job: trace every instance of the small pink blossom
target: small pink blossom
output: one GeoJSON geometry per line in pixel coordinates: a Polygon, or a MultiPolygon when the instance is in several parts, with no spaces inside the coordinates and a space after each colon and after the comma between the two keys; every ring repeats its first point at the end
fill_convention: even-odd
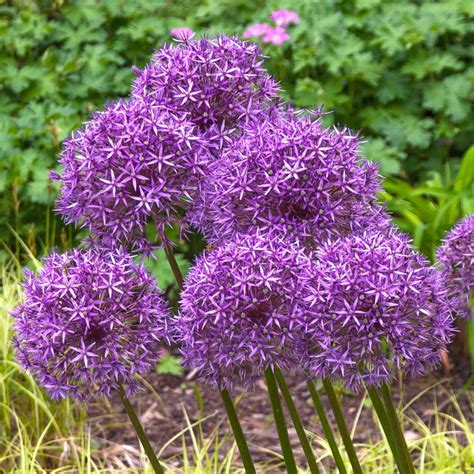
{"type": "Polygon", "coordinates": [[[178,27],[170,30],[170,33],[173,38],[180,40],[185,40],[189,39],[195,34],[192,29],[191,29],[187,27],[178,27]]]}
{"type": "Polygon", "coordinates": [[[277,26],[285,27],[299,22],[300,18],[296,12],[287,10],[279,10],[271,12],[271,18],[277,26]]]}
{"type": "Polygon", "coordinates": [[[265,23],[257,23],[259,24],[254,24],[249,27],[244,31],[243,36],[244,38],[255,37],[260,37],[266,34],[267,30],[269,29],[269,25],[265,23]]]}
{"type": "Polygon", "coordinates": [[[275,27],[269,27],[266,32],[265,36],[263,38],[263,43],[271,43],[275,45],[281,45],[286,41],[290,39],[290,37],[286,31],[286,29],[280,26],[275,27]]]}

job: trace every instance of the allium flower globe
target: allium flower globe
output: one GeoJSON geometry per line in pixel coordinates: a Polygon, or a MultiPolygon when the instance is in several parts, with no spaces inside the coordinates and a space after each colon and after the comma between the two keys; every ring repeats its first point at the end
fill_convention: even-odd
{"type": "Polygon", "coordinates": [[[346,129],[324,129],[320,120],[297,115],[291,111],[283,111],[277,116],[273,115],[248,127],[245,134],[224,150],[221,159],[212,166],[209,177],[204,182],[200,195],[189,215],[189,219],[196,228],[202,231],[209,242],[218,242],[237,233],[245,233],[256,227],[282,233],[317,244],[326,240],[374,225],[386,225],[387,219],[384,211],[376,202],[376,192],[379,188],[378,171],[374,164],[363,162],[359,155],[357,138],[346,129]]]}
{"type": "Polygon", "coordinates": [[[203,39],[165,46],[157,51],[152,60],[137,76],[133,89],[133,96],[148,99],[165,106],[174,112],[182,112],[205,133],[208,139],[217,147],[222,147],[230,135],[237,129],[256,116],[265,107],[266,103],[277,96],[278,86],[263,68],[263,59],[257,45],[231,37],[220,36],[210,39],[203,39]]]}
{"type": "Polygon", "coordinates": [[[274,366],[287,367],[295,363],[295,344],[300,341],[296,328],[301,326],[300,318],[304,317],[303,303],[300,297],[300,289],[311,276],[313,263],[296,244],[257,233],[253,235],[240,236],[234,241],[230,241],[198,258],[186,279],[181,298],[180,314],[175,323],[176,339],[180,342],[185,362],[190,366],[199,369],[202,378],[217,384],[220,388],[229,387],[236,383],[251,384],[266,368],[274,366]]]}
{"type": "Polygon", "coordinates": [[[448,289],[450,297],[454,304],[459,315],[466,317],[471,316],[472,300],[474,297],[474,213],[460,221],[447,235],[444,239],[437,253],[437,257],[443,268],[443,273],[448,289]]]}
{"type": "Polygon", "coordinates": [[[450,340],[453,331],[452,320],[446,300],[446,294],[439,271],[430,265],[425,258],[415,251],[407,238],[392,228],[384,232],[366,231],[323,245],[316,253],[319,263],[312,285],[306,286],[303,290],[308,292],[306,299],[310,305],[308,322],[305,329],[307,353],[302,357],[313,378],[330,378],[343,381],[347,386],[357,389],[361,384],[378,385],[395,377],[398,369],[404,369],[406,373],[414,375],[423,373],[426,365],[433,366],[439,361],[439,352],[450,340]]]}
{"type": "Polygon", "coordinates": [[[140,249],[147,245],[147,224],[152,221],[160,237],[166,226],[176,223],[179,210],[186,207],[192,199],[209,160],[207,150],[195,127],[181,116],[177,116],[160,108],[141,101],[120,101],[106,107],[105,111],[96,113],[83,129],[73,135],[64,145],[60,161],[63,167],[61,192],[57,208],[67,222],[78,223],[91,229],[93,236],[105,244],[114,245],[118,242],[140,249]]]}
{"type": "Polygon", "coordinates": [[[103,253],[97,250],[73,250],[61,255],[54,253],[45,259],[43,268],[37,276],[28,271],[24,285],[25,300],[13,314],[15,318],[14,328],[16,333],[14,342],[21,365],[31,373],[54,399],[70,397],[79,401],[89,401],[98,396],[108,397],[121,383],[129,395],[138,389],[135,375],[144,376],[154,368],[160,353],[159,344],[168,337],[167,322],[169,316],[167,306],[155,283],[142,266],[136,265],[130,256],[122,251],[103,253]]]}

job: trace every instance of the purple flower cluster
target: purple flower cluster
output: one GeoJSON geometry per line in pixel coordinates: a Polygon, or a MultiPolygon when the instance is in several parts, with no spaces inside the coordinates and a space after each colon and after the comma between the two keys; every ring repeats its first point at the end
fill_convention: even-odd
{"type": "Polygon", "coordinates": [[[361,384],[378,385],[395,377],[399,369],[404,369],[407,374],[421,374],[427,365],[432,366],[439,361],[439,352],[450,340],[452,333],[452,318],[447,303],[446,294],[440,274],[427,260],[414,250],[407,237],[390,228],[383,233],[375,231],[364,231],[323,245],[316,252],[318,267],[312,283],[302,290],[308,293],[305,298],[309,304],[308,321],[305,330],[305,349],[302,359],[313,378],[331,378],[343,381],[347,386],[357,389],[361,384]]]}
{"type": "Polygon", "coordinates": [[[275,26],[272,26],[266,23],[253,24],[244,31],[243,36],[245,38],[262,38],[263,43],[270,43],[279,46],[290,39],[289,35],[286,28],[292,24],[299,23],[300,19],[296,12],[287,10],[279,10],[271,12],[270,19],[274,22],[275,26]]]}
{"type": "Polygon", "coordinates": [[[138,75],[135,81],[132,95],[136,98],[145,98],[163,106],[175,113],[181,112],[200,128],[212,146],[221,148],[232,135],[262,111],[267,103],[276,97],[279,89],[276,83],[262,67],[263,59],[256,44],[241,41],[234,37],[220,36],[215,38],[192,41],[185,41],[176,45],[167,45],[156,52],[151,61],[138,75]]]}
{"type": "Polygon", "coordinates": [[[106,107],[105,111],[96,113],[80,132],[73,135],[64,145],[60,161],[63,166],[61,193],[57,208],[67,222],[79,223],[91,229],[93,237],[108,245],[123,243],[143,249],[147,241],[147,224],[152,221],[160,238],[166,226],[178,221],[178,210],[186,207],[193,197],[210,158],[207,149],[194,124],[189,122],[185,117],[143,101],[120,101],[106,107]]]}
{"type": "Polygon", "coordinates": [[[237,233],[245,233],[256,227],[290,235],[313,244],[318,244],[328,238],[332,238],[375,225],[380,227],[389,223],[384,211],[374,200],[379,186],[378,172],[375,165],[362,161],[359,155],[357,138],[347,129],[325,129],[319,119],[297,115],[291,111],[282,111],[278,117],[268,116],[257,123],[249,125],[245,133],[223,152],[221,159],[215,163],[189,218],[195,227],[202,231],[210,242],[218,242],[237,233]]]}
{"type": "Polygon", "coordinates": [[[267,234],[256,232],[235,239],[215,248],[197,259],[187,278],[181,297],[180,315],[175,322],[177,340],[181,342],[186,365],[200,369],[201,376],[221,387],[230,387],[236,382],[248,384],[261,375],[265,368],[274,366],[287,367],[295,364],[296,349],[301,339],[299,329],[305,313],[303,301],[298,294],[312,276],[314,263],[298,245],[267,234]]]}
{"type": "Polygon", "coordinates": [[[464,317],[470,317],[472,310],[472,300],[474,297],[474,214],[471,214],[459,222],[446,236],[437,252],[437,257],[442,266],[443,275],[452,301],[458,314],[464,317]]]}
{"type": "Polygon", "coordinates": [[[128,254],[118,250],[106,253],[96,250],[73,250],[63,255],[53,253],[45,259],[42,271],[36,276],[28,271],[23,285],[25,300],[14,313],[16,335],[14,341],[20,363],[34,376],[53,398],[58,399],[68,396],[80,401],[92,400],[97,396],[108,396],[122,384],[128,394],[135,392],[138,387],[135,375],[143,376],[153,369],[160,354],[159,343],[167,339],[169,314],[166,304],[155,283],[142,266],[136,265],[128,254]]]}
{"type": "MultiPolygon", "coordinates": [[[[29,273],[25,285],[26,302],[16,311],[17,348],[21,362],[56,399],[68,395],[83,401],[97,394],[106,396],[122,382],[130,393],[136,389],[134,374],[144,375],[158,359],[158,342],[173,332],[189,367],[198,368],[203,378],[225,388],[239,382],[250,385],[267,367],[298,368],[313,376],[342,379],[350,388],[390,380],[398,368],[416,374],[438,360],[438,351],[451,338],[451,318],[439,272],[430,266],[391,225],[386,210],[375,201],[380,182],[376,166],[361,160],[358,137],[345,128],[324,128],[320,118],[284,109],[277,100],[278,86],[262,67],[263,59],[256,45],[227,36],[192,41],[191,30],[174,31],[179,43],[161,48],[143,70],[138,70],[131,97],[109,105],[66,142],[62,154],[62,186],[58,209],[66,221],[89,227],[94,247],[49,257],[38,278],[29,273]],[[167,308],[152,279],[120,247],[146,252],[155,240],[165,241],[165,226],[176,225],[183,231],[191,224],[203,233],[214,248],[197,259],[186,280],[179,315],[170,322],[167,308]]],[[[447,240],[439,259],[452,274],[450,282],[472,287],[472,219],[447,240]]],[[[278,11],[271,18],[281,30],[299,20],[294,12],[278,11]]]]}

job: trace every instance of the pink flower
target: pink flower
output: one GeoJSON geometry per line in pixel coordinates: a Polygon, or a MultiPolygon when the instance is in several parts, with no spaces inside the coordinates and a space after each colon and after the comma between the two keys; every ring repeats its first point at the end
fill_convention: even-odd
{"type": "Polygon", "coordinates": [[[244,31],[243,36],[244,38],[255,37],[259,37],[264,36],[268,29],[269,29],[269,25],[265,23],[257,23],[259,24],[254,24],[249,27],[244,31]]]}
{"type": "Polygon", "coordinates": [[[170,33],[173,38],[180,40],[186,40],[191,38],[195,33],[190,28],[186,27],[178,27],[170,30],[170,33]]]}
{"type": "Polygon", "coordinates": [[[300,18],[296,12],[287,10],[279,10],[271,12],[271,18],[277,26],[285,27],[299,22],[300,18]]]}
{"type": "Polygon", "coordinates": [[[286,29],[280,26],[275,27],[269,27],[266,32],[265,36],[263,38],[263,43],[271,43],[275,45],[280,45],[286,41],[290,39],[290,37],[286,31],[286,29]]]}

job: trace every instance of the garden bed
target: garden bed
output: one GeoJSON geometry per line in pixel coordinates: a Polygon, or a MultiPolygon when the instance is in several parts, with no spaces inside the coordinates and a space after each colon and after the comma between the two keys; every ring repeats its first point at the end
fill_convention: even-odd
{"type": "MultiPolygon", "coordinates": [[[[194,428],[195,436],[207,440],[217,434],[222,440],[229,432],[225,412],[218,392],[212,387],[196,381],[193,373],[188,373],[182,377],[155,374],[148,379],[148,383],[156,390],[156,394],[148,391],[135,398],[134,405],[140,409],[141,418],[154,445],[159,449],[190,423],[196,423],[194,428]]],[[[427,427],[433,426],[449,414],[459,421],[462,413],[474,429],[473,409],[474,386],[467,388],[465,384],[469,377],[469,363],[467,359],[459,361],[449,377],[444,377],[441,370],[429,375],[407,380],[401,393],[397,386],[393,386],[394,401],[398,403],[403,395],[406,416],[405,431],[408,442],[419,440],[423,435],[420,429],[420,420],[427,427]],[[420,418],[414,426],[415,417],[420,418]]],[[[285,472],[279,462],[280,447],[276,431],[272,424],[271,408],[267,396],[263,381],[259,381],[255,388],[241,399],[238,408],[244,431],[247,435],[254,460],[259,463],[266,472],[285,472]]],[[[96,405],[89,409],[96,441],[107,440],[107,446],[101,447],[102,454],[113,457],[132,468],[137,467],[138,446],[135,434],[129,423],[117,396],[108,407],[96,405]]],[[[354,440],[362,456],[367,453],[368,447],[378,442],[381,435],[368,401],[362,399],[362,395],[345,391],[343,405],[346,418],[350,429],[358,417],[354,440]]],[[[316,435],[312,436],[318,455],[326,455],[323,464],[329,468],[333,467],[333,461],[323,439],[323,435],[305,383],[289,375],[287,380],[303,421],[309,432],[316,435]]],[[[183,437],[179,436],[163,452],[163,458],[171,468],[182,468],[183,437]]],[[[304,455],[294,430],[290,427],[290,437],[300,464],[304,466],[304,455]]],[[[335,426],[334,419],[326,397],[321,396],[331,422],[335,426]]],[[[223,456],[231,445],[231,437],[222,444],[219,455],[223,456]]],[[[191,434],[186,430],[185,438],[191,456],[193,451],[191,434]]],[[[234,397],[244,391],[240,386],[233,390],[234,397]]],[[[457,441],[464,446],[467,440],[461,436],[457,441]]],[[[237,453],[234,461],[239,462],[237,453]]],[[[212,442],[209,451],[213,450],[212,442]]]]}

